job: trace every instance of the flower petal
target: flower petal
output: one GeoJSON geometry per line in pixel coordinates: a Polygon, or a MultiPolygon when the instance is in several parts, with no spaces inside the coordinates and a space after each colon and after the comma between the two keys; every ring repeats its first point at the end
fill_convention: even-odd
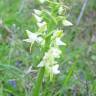
{"type": "Polygon", "coordinates": [[[41,4],[42,3],[43,4],[46,0],[39,0],[41,4]]]}
{"type": "Polygon", "coordinates": [[[63,20],[63,25],[66,26],[72,26],[73,25],[70,21],[66,20],[63,20]]]}
{"type": "Polygon", "coordinates": [[[64,45],[65,47],[66,43],[63,42],[59,39],[61,38],[56,38],[56,45],[64,45]]]}
{"type": "Polygon", "coordinates": [[[60,72],[60,70],[58,70],[59,66],[58,64],[53,66],[52,67],[52,73],[55,74],[59,74],[60,72]]]}
{"type": "Polygon", "coordinates": [[[30,32],[32,31],[26,30],[28,36],[30,40],[36,40],[38,35],[39,34],[34,33],[30,32]]]}
{"type": "Polygon", "coordinates": [[[38,65],[37,67],[44,67],[44,62],[42,60],[38,65]]]}
{"type": "Polygon", "coordinates": [[[40,10],[34,9],[34,13],[38,15],[41,15],[42,12],[40,10]]]}
{"type": "Polygon", "coordinates": [[[31,43],[33,41],[29,39],[24,39],[23,41],[31,43]]]}
{"type": "Polygon", "coordinates": [[[37,24],[39,28],[39,32],[43,32],[47,30],[47,23],[45,22],[41,22],[37,23],[37,24]]]}
{"type": "Polygon", "coordinates": [[[50,54],[52,54],[55,58],[59,58],[61,53],[61,51],[57,48],[52,47],[50,50],[50,54]]]}
{"type": "Polygon", "coordinates": [[[39,16],[33,13],[33,15],[37,21],[37,22],[41,22],[42,20],[43,19],[39,16]]]}

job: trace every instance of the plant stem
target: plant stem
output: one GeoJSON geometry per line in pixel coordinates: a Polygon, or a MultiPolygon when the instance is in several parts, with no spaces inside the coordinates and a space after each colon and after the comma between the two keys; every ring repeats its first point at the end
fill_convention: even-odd
{"type": "MultiPolygon", "coordinates": [[[[42,84],[43,79],[45,70],[45,67],[42,67],[39,72],[38,75],[38,76],[35,87],[33,90],[33,95],[31,96],[39,96],[40,89],[42,84]]],[[[50,46],[50,41],[51,37],[50,39],[51,34],[50,34],[46,37],[44,50],[43,48],[42,48],[44,55],[45,53],[46,52],[47,52],[50,47],[49,44],[50,46]]]]}
{"type": "Polygon", "coordinates": [[[38,72],[38,77],[36,83],[36,85],[33,91],[33,95],[31,96],[39,96],[40,89],[42,84],[44,74],[45,68],[43,66],[40,70],[39,74],[38,72]]]}

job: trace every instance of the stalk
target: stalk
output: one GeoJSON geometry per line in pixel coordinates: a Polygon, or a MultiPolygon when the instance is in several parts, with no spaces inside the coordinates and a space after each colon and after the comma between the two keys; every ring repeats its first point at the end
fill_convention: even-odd
{"type": "MultiPolygon", "coordinates": [[[[42,87],[43,76],[44,78],[45,67],[42,67],[39,72],[38,75],[38,76],[35,87],[33,90],[33,95],[31,96],[39,96],[41,85],[42,87]]],[[[50,43],[50,37],[51,33],[48,37],[47,35],[45,42],[46,40],[45,46],[43,50],[44,53],[47,52],[50,46],[49,47],[50,43]]]]}
{"type": "Polygon", "coordinates": [[[39,96],[39,94],[42,83],[44,75],[45,68],[43,66],[40,70],[40,73],[39,71],[38,76],[35,87],[33,91],[33,95],[31,96],[39,96]]]}

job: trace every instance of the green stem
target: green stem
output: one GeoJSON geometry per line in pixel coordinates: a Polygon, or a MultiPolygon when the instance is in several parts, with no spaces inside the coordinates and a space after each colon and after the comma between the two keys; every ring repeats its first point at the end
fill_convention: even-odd
{"type": "Polygon", "coordinates": [[[33,95],[31,96],[39,96],[40,89],[42,84],[44,74],[45,68],[43,66],[40,70],[39,74],[38,72],[38,76],[37,80],[36,85],[33,91],[33,95]]]}
{"type": "Polygon", "coordinates": [[[67,76],[64,82],[64,86],[66,86],[68,83],[73,73],[74,69],[76,65],[76,62],[73,63],[75,64],[72,64],[71,68],[70,68],[67,76]]]}
{"type": "MultiPolygon", "coordinates": [[[[43,79],[45,70],[45,67],[42,67],[39,72],[38,75],[38,76],[35,87],[33,90],[33,95],[31,96],[39,96],[40,89],[42,84],[43,79]]],[[[46,51],[47,52],[50,46],[48,45],[50,45],[50,41],[51,37],[50,39],[51,34],[47,36],[45,42],[46,40],[44,49],[43,50],[42,48],[44,55],[46,51]]]]}

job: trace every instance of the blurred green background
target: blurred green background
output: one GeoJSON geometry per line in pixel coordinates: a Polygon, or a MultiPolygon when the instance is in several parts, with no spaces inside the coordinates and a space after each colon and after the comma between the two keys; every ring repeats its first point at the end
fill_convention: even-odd
{"type": "MultiPolygon", "coordinates": [[[[85,9],[82,17],[80,21],[79,25],[77,25],[77,19],[81,11],[82,7],[84,3],[84,0],[63,0],[61,1],[65,3],[63,4],[69,7],[66,11],[65,15],[66,15],[67,19],[73,23],[73,27],[64,27],[64,34],[63,41],[66,42],[67,46],[61,48],[63,53],[59,62],[60,62],[60,67],[61,73],[55,78],[53,82],[48,82],[43,84],[43,86],[42,91],[40,96],[96,96],[96,43],[96,0],[88,0],[88,2],[85,9]]],[[[32,17],[32,13],[34,8],[38,8],[43,5],[39,5],[38,0],[0,0],[0,96],[31,96],[32,92],[31,92],[34,85],[34,80],[36,77],[36,72],[34,72],[30,74],[26,74],[24,78],[22,74],[32,65],[33,68],[36,68],[36,66],[31,64],[35,64],[37,63],[36,59],[37,59],[41,56],[37,56],[39,51],[39,50],[34,47],[33,46],[32,52],[36,54],[32,55],[29,50],[29,44],[25,44],[22,40],[26,37],[25,29],[32,30],[33,30],[34,25],[33,24],[32,17]],[[10,85],[10,80],[13,80],[13,83],[16,83],[15,89],[11,83],[10,85]]]]}

